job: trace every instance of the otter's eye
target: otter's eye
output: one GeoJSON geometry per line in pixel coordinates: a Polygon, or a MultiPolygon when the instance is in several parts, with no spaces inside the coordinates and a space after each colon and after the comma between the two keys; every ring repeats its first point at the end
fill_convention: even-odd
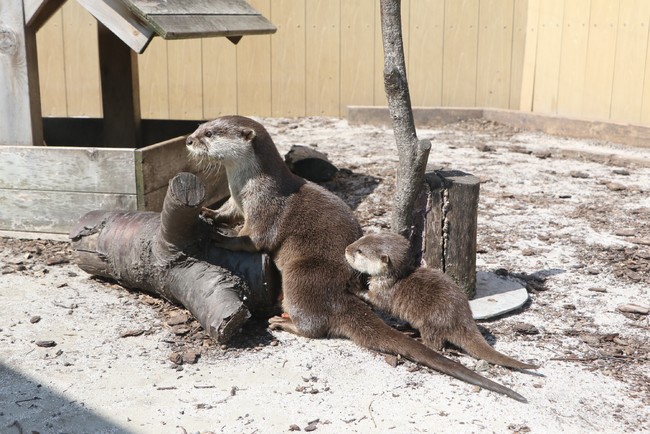
{"type": "Polygon", "coordinates": [[[212,137],[213,134],[211,130],[208,130],[205,134],[208,138],[212,137]]]}

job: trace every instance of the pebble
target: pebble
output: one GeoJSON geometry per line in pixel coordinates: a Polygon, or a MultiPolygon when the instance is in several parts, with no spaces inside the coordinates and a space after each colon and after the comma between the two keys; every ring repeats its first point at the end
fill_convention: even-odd
{"type": "Polygon", "coordinates": [[[644,306],[633,304],[625,304],[617,306],[617,310],[620,312],[627,313],[632,313],[644,315],[648,315],[649,312],[650,314],[650,308],[644,306]]]}
{"type": "Polygon", "coordinates": [[[621,191],[626,190],[627,187],[619,183],[614,182],[610,182],[606,184],[607,189],[608,189],[611,191],[621,191]]]}
{"type": "Polygon", "coordinates": [[[34,324],[39,322],[41,319],[41,317],[37,315],[30,318],[30,323],[34,324]]]}
{"type": "Polygon", "coordinates": [[[570,175],[572,178],[580,178],[585,179],[590,177],[591,176],[587,173],[579,171],[572,171],[571,170],[570,175]]]}
{"type": "Polygon", "coordinates": [[[635,238],[637,237],[629,239],[629,241],[635,244],[644,245],[650,245],[650,238],[635,238]]]}
{"type": "Polygon", "coordinates": [[[289,431],[301,431],[300,427],[298,425],[294,424],[293,424],[289,426],[289,431]]]}
{"type": "Polygon", "coordinates": [[[538,328],[531,324],[525,323],[517,323],[513,325],[513,327],[514,331],[521,334],[527,334],[532,335],[539,334],[539,332],[538,328]]]}
{"type": "Polygon", "coordinates": [[[614,232],[614,235],[618,236],[627,237],[632,237],[636,235],[636,231],[633,229],[619,229],[614,232]]]}
{"type": "Polygon", "coordinates": [[[629,176],[630,174],[631,173],[627,170],[623,169],[614,169],[612,172],[615,174],[625,176],[629,176]]]}
{"type": "Polygon", "coordinates": [[[489,364],[487,361],[483,360],[478,360],[475,365],[474,367],[474,371],[481,372],[488,370],[490,365],[489,364]]]}
{"type": "Polygon", "coordinates": [[[57,344],[55,341],[51,340],[44,340],[42,341],[36,341],[35,344],[40,347],[53,347],[57,345],[57,344]]]}
{"type": "Polygon", "coordinates": [[[598,287],[592,287],[588,288],[589,291],[601,293],[605,293],[608,291],[604,288],[598,287]]]}

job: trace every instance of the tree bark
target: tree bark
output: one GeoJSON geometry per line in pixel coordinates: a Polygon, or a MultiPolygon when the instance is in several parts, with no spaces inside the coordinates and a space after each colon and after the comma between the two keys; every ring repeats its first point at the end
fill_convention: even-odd
{"type": "Polygon", "coordinates": [[[258,253],[234,252],[214,247],[210,242],[210,226],[198,217],[205,197],[204,184],[193,174],[181,173],[170,182],[162,212],[131,212],[93,211],[82,217],[70,234],[78,266],[86,272],[118,281],[121,285],[159,295],[174,303],[182,304],[194,315],[211,337],[220,343],[227,342],[241,327],[255,310],[269,315],[275,308],[280,286],[278,273],[267,256],[258,253]]]}
{"type": "Polygon", "coordinates": [[[418,140],[415,128],[406,73],[401,26],[401,0],[380,0],[384,58],[384,83],[398,151],[399,163],[397,172],[396,191],[392,214],[392,230],[410,238],[414,252],[421,252],[422,234],[426,201],[423,197],[424,189],[424,174],[431,144],[428,140],[418,140]]]}

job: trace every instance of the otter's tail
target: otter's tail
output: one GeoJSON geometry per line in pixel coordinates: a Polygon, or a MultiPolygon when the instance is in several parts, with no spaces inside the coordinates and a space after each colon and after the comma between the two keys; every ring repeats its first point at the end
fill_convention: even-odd
{"type": "Polygon", "coordinates": [[[407,336],[387,325],[369,309],[363,309],[360,314],[358,309],[351,309],[341,314],[340,325],[338,332],[362,347],[382,352],[400,355],[410,360],[474,385],[506,395],[518,401],[526,403],[527,401],[523,396],[506,387],[481,376],[458,363],[451,360],[428,348],[419,342],[407,336]],[[354,316],[350,311],[359,313],[354,316]]]}
{"type": "Polygon", "coordinates": [[[512,368],[521,369],[536,369],[540,366],[522,362],[501,353],[496,350],[487,343],[480,332],[477,327],[465,329],[464,333],[460,333],[456,336],[449,336],[447,339],[453,344],[461,348],[471,355],[477,358],[482,359],[490,363],[512,368]]]}

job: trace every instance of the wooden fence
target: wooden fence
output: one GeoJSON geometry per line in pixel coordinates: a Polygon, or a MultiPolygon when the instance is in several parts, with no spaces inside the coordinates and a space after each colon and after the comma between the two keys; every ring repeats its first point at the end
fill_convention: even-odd
{"type": "MultiPolygon", "coordinates": [[[[650,68],[646,68],[649,50],[650,0],[402,0],[402,5],[407,63],[413,106],[496,107],[644,124],[650,124],[650,68]]],[[[178,41],[164,41],[156,38],[139,60],[141,107],[144,118],[205,119],[228,113],[265,116],[297,116],[314,115],[345,116],[347,105],[385,105],[382,71],[383,63],[378,0],[249,0],[252,5],[279,27],[275,36],[245,36],[237,46],[222,38],[178,41]]],[[[101,108],[95,19],[71,0],[38,33],[41,92],[44,116],[101,116],[101,108]]]]}

